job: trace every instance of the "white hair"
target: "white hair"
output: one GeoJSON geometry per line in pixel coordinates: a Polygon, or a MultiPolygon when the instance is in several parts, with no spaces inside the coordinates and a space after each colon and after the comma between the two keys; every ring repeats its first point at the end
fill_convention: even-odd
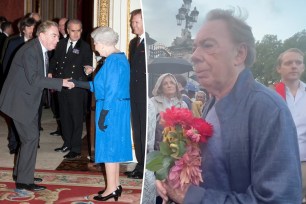
{"type": "Polygon", "coordinates": [[[118,33],[115,32],[112,28],[108,27],[98,27],[98,28],[94,30],[91,34],[91,38],[92,37],[94,41],[105,45],[116,45],[118,41],[119,37],[118,33]]]}

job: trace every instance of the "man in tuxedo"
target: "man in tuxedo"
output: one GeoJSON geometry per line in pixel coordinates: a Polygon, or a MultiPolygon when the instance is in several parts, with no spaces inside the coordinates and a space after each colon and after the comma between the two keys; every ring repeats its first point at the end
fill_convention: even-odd
{"type": "MultiPolygon", "coordinates": [[[[60,78],[70,78],[81,81],[87,81],[87,76],[85,75],[83,66],[88,65],[92,66],[93,57],[91,49],[88,43],[87,43],[81,39],[82,27],[82,23],[76,19],[71,19],[67,25],[67,31],[69,35],[69,38],[63,38],[58,44],[50,63],[50,72],[53,76],[60,78]]],[[[70,152],[64,156],[64,158],[70,160],[81,158],[81,152],[82,136],[84,115],[86,108],[87,90],[79,88],[70,90],[64,90],[58,93],[59,111],[62,133],[64,142],[63,146],[55,149],[58,152],[70,152]]]]}
{"type": "Polygon", "coordinates": [[[131,40],[129,45],[129,49],[130,73],[130,87],[131,109],[132,118],[133,138],[135,148],[135,152],[138,163],[133,171],[125,172],[125,174],[129,177],[127,178],[142,179],[143,175],[146,140],[146,100],[147,96],[146,91],[146,71],[145,50],[144,39],[145,33],[144,33],[142,16],[141,9],[137,9],[131,12],[131,17],[130,22],[133,34],[136,34],[136,37],[131,40]]]}
{"type": "Polygon", "coordinates": [[[65,87],[73,88],[74,84],[68,81],[68,79],[55,79],[47,78],[48,61],[47,58],[47,51],[55,48],[58,42],[59,36],[58,26],[55,22],[49,21],[41,23],[37,30],[37,38],[27,43],[18,50],[13,60],[6,80],[3,87],[0,97],[0,109],[3,113],[12,118],[20,138],[21,144],[13,174],[13,177],[16,181],[16,188],[34,191],[44,190],[46,187],[34,184],[34,181],[39,182],[43,180],[39,178],[34,178],[35,165],[36,161],[38,141],[39,137],[38,120],[38,111],[42,95],[44,88],[56,89],[60,91],[63,85],[65,87]]]}

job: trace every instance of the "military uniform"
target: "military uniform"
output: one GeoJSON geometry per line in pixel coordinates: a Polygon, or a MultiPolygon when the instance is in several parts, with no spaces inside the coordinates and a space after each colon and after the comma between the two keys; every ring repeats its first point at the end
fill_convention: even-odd
{"type": "MultiPolygon", "coordinates": [[[[86,108],[87,90],[77,88],[70,89],[64,89],[58,93],[58,97],[60,118],[62,129],[62,133],[64,141],[64,146],[68,147],[71,151],[77,153],[81,153],[81,141],[83,126],[83,121],[86,108]]],[[[84,72],[83,67],[84,65],[88,65],[92,66],[92,52],[90,48],[89,44],[82,40],[78,40],[71,51],[67,52],[67,46],[70,46],[70,39],[65,38],[60,40],[56,48],[53,56],[50,62],[50,70],[49,72],[53,74],[53,77],[60,78],[70,78],[81,81],[87,81],[87,77],[84,72]]]]}

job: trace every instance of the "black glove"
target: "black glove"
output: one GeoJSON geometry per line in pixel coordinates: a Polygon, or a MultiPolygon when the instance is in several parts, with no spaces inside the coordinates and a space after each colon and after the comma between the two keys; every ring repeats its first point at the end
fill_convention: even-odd
{"type": "Polygon", "coordinates": [[[107,113],[108,115],[109,110],[105,110],[101,109],[103,110],[100,112],[99,122],[98,120],[98,125],[101,131],[104,131],[107,127],[107,125],[104,125],[105,120],[107,113]]]}
{"type": "Polygon", "coordinates": [[[72,82],[76,85],[74,86],[77,87],[85,89],[90,89],[90,85],[89,82],[79,81],[74,79],[70,79],[67,81],[72,82]]]}

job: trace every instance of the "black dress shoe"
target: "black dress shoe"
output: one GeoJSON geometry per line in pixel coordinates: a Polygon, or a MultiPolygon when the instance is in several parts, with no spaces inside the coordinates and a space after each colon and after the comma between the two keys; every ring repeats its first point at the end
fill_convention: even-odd
{"type": "MultiPolygon", "coordinates": [[[[43,179],[39,178],[35,178],[34,176],[34,182],[35,182],[39,183],[43,181],[43,179]]],[[[17,180],[17,176],[13,175],[13,180],[16,181],[17,180]]]]}
{"type": "Polygon", "coordinates": [[[70,160],[80,159],[81,157],[81,153],[71,152],[70,152],[64,156],[65,159],[70,160]]]}
{"type": "Polygon", "coordinates": [[[16,183],[16,188],[19,189],[23,189],[31,191],[38,191],[45,190],[46,188],[45,186],[41,186],[34,184],[30,184],[16,183]]]}
{"type": "Polygon", "coordinates": [[[110,198],[114,198],[115,201],[118,201],[118,197],[119,197],[118,193],[118,189],[108,195],[103,197],[102,195],[94,196],[94,200],[101,201],[106,201],[110,199],[110,198]]]}
{"type": "Polygon", "coordinates": [[[128,176],[132,174],[136,171],[138,170],[135,169],[131,171],[127,171],[123,173],[128,176]]]}
{"type": "Polygon", "coordinates": [[[54,149],[54,151],[59,152],[65,153],[66,152],[70,150],[71,149],[65,146],[62,146],[62,147],[54,149]]]}
{"type": "Polygon", "coordinates": [[[128,178],[137,179],[143,179],[143,173],[139,172],[140,171],[135,171],[135,172],[127,176],[128,178]]]}
{"type": "MultiPolygon", "coordinates": [[[[123,189],[121,185],[120,185],[118,186],[117,187],[117,191],[119,198],[121,196],[123,189]]],[[[105,192],[105,189],[100,191],[99,190],[98,194],[101,195],[105,192]]]]}
{"type": "Polygon", "coordinates": [[[57,130],[55,131],[50,133],[50,135],[59,136],[63,135],[62,134],[61,131],[57,130]]]}
{"type": "Polygon", "coordinates": [[[18,151],[16,149],[10,149],[10,154],[14,154],[18,151]]]}

